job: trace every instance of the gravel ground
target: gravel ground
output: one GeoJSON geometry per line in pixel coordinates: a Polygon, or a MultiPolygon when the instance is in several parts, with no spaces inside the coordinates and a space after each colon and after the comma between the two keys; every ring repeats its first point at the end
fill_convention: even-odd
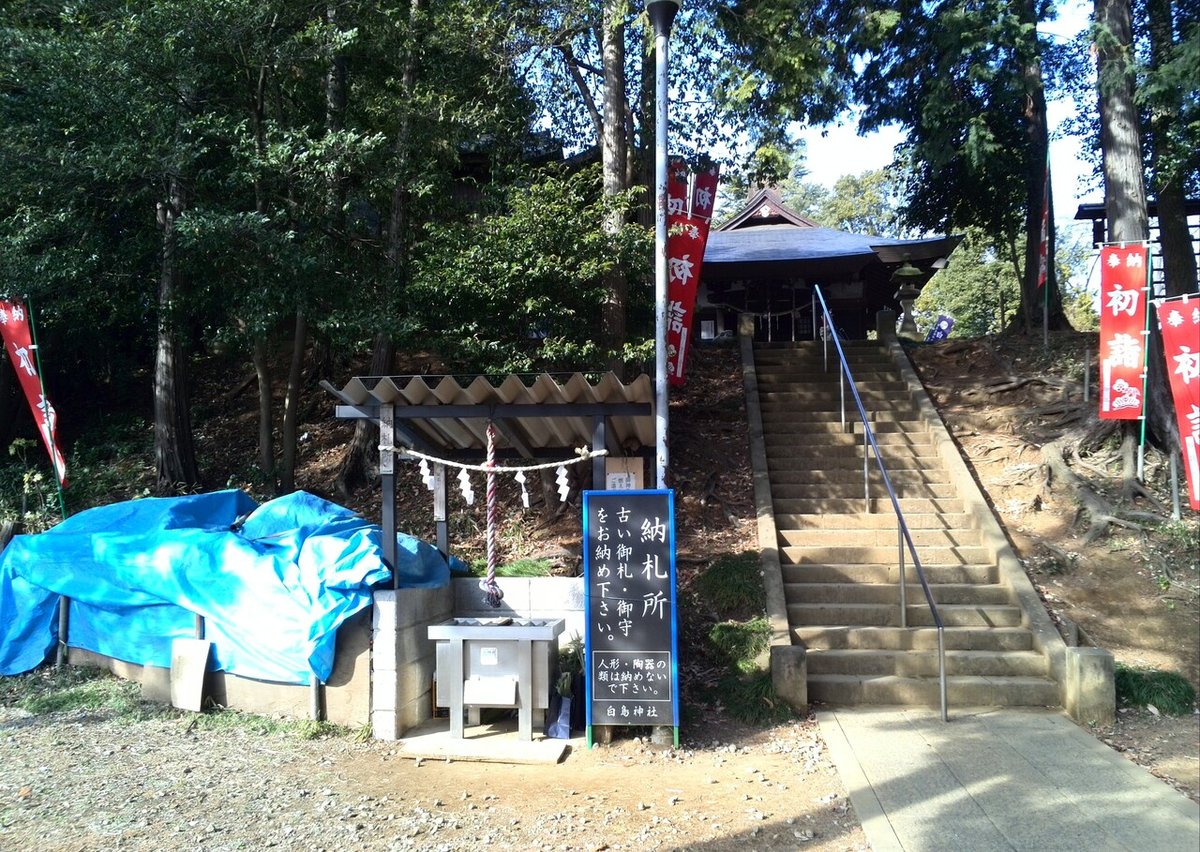
{"type": "Polygon", "coordinates": [[[870,848],[811,720],[751,732],[710,722],[705,737],[721,729],[727,736],[677,749],[661,749],[634,738],[589,750],[577,746],[555,767],[400,759],[388,742],[357,742],[350,734],[306,740],[294,732],[262,732],[245,723],[218,728],[196,724],[194,719],[157,712],[142,720],[100,711],[32,714],[0,706],[0,850],[225,849],[548,849],[856,850],[870,848]]]}

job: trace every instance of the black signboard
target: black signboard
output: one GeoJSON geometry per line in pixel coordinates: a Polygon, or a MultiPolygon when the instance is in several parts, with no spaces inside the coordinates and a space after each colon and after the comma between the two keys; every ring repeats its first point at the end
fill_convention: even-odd
{"type": "Polygon", "coordinates": [[[652,726],[678,726],[677,625],[673,492],[669,490],[637,490],[633,491],[585,491],[583,497],[584,568],[586,591],[587,724],[589,744],[593,725],[652,726]]]}

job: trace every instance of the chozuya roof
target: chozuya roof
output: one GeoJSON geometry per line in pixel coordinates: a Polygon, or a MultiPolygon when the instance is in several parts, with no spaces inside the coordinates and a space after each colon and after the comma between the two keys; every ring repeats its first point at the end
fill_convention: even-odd
{"type": "Polygon", "coordinates": [[[498,446],[528,458],[543,450],[560,451],[592,446],[596,416],[606,417],[606,448],[619,455],[655,443],[652,381],[644,374],[627,384],[609,372],[592,383],[582,373],[509,376],[494,385],[486,377],[422,376],[353,377],[340,391],[325,382],[324,387],[341,401],[337,415],[350,417],[377,414],[381,405],[392,405],[397,428],[396,440],[426,450],[483,450],[486,446],[486,426],[489,418],[498,425],[498,446]]]}
{"type": "Polygon", "coordinates": [[[915,263],[947,257],[962,238],[957,236],[901,240],[845,232],[820,226],[789,209],[775,191],[762,188],[738,215],[710,234],[704,257],[705,271],[718,272],[712,266],[721,264],[839,261],[844,263],[863,265],[877,260],[886,263],[900,263],[907,259],[915,263]]]}

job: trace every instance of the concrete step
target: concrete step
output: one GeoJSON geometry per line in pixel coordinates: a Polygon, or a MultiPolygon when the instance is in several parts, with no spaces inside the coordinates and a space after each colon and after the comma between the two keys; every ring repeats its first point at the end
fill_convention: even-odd
{"type": "MultiPolygon", "coordinates": [[[[778,518],[776,522],[779,543],[784,546],[810,547],[823,546],[880,546],[897,548],[901,539],[893,521],[892,528],[871,528],[850,530],[826,529],[804,529],[800,530],[779,528],[778,518]]],[[[909,529],[909,537],[917,548],[919,558],[926,547],[982,547],[979,530],[971,529],[939,530],[920,529],[909,529]]]]}
{"type": "MultiPolygon", "coordinates": [[[[922,651],[900,650],[808,650],[807,657],[808,675],[892,675],[901,677],[934,678],[939,677],[939,659],[936,650],[922,651]]],[[[1024,677],[1048,677],[1048,664],[1044,655],[1035,651],[1012,651],[946,650],[945,658],[947,676],[1024,677]]]]}
{"type": "MultiPolygon", "coordinates": [[[[851,499],[855,497],[865,500],[864,485],[860,478],[858,482],[805,483],[792,485],[784,483],[772,484],[771,492],[774,500],[826,498],[835,499],[851,499]]],[[[957,487],[950,483],[898,483],[893,480],[893,491],[897,498],[952,499],[958,496],[957,487]]],[[[869,497],[887,500],[888,492],[876,470],[869,478],[869,497]]]]}
{"type": "MultiPolygon", "coordinates": [[[[860,546],[847,545],[785,546],[780,548],[780,563],[795,565],[815,564],[819,565],[865,563],[892,564],[897,562],[899,552],[897,542],[890,545],[860,546]]],[[[994,561],[990,552],[982,546],[957,546],[939,547],[931,546],[919,548],[917,554],[922,565],[989,565],[994,561]]]]}
{"type": "MultiPolygon", "coordinates": [[[[938,707],[941,703],[938,678],[907,678],[892,676],[810,675],[808,679],[808,695],[811,700],[833,705],[877,704],[938,707]]],[[[1057,706],[1060,700],[1058,684],[1045,678],[960,676],[947,679],[947,701],[950,707],[977,706],[1057,706]]]]}
{"type": "MultiPolygon", "coordinates": [[[[809,407],[820,408],[822,404],[833,403],[840,403],[843,397],[836,385],[828,386],[811,386],[807,388],[786,388],[760,387],[760,401],[791,405],[798,411],[809,407]]],[[[906,391],[861,389],[858,396],[868,410],[877,407],[885,407],[894,400],[905,402],[909,401],[906,391]]],[[[848,409],[854,408],[853,395],[847,387],[844,397],[848,409]]]]}
{"type": "MultiPolygon", "coordinates": [[[[794,382],[771,381],[766,387],[760,386],[760,402],[780,404],[807,399],[814,395],[840,397],[843,391],[848,399],[852,396],[849,382],[803,378],[798,377],[794,382]]],[[[859,393],[860,398],[864,398],[868,395],[885,399],[908,398],[909,387],[908,383],[898,378],[890,379],[877,375],[864,379],[855,378],[853,386],[859,393]]]]}
{"type": "MultiPolygon", "coordinates": [[[[843,497],[833,498],[817,496],[798,498],[773,497],[773,505],[776,513],[805,515],[816,514],[848,515],[858,513],[865,517],[880,516],[894,517],[892,504],[889,498],[872,498],[869,502],[860,494],[856,497],[843,497]]],[[[906,518],[911,515],[941,512],[960,514],[965,511],[965,501],[957,498],[918,498],[900,497],[898,503],[906,518]]]]}
{"type": "MultiPolygon", "coordinates": [[[[894,585],[899,582],[899,565],[893,564],[829,564],[781,565],[784,583],[885,583],[894,585]]],[[[959,565],[925,565],[922,561],[922,570],[929,584],[989,584],[997,582],[998,568],[993,564],[959,565]]],[[[918,583],[917,573],[910,560],[906,559],[906,581],[910,584],[918,583]]]]}
{"type": "MultiPolygon", "coordinates": [[[[796,414],[785,417],[763,418],[763,437],[783,435],[787,436],[862,435],[864,431],[863,422],[858,418],[856,410],[848,409],[847,420],[844,424],[839,420],[823,420],[807,419],[805,414],[796,414]]],[[[913,418],[904,420],[883,420],[869,421],[872,432],[877,435],[899,433],[919,434],[929,431],[925,421],[913,418]]]]}
{"type": "MultiPolygon", "coordinates": [[[[898,606],[881,604],[854,604],[848,603],[818,604],[788,604],[789,624],[796,626],[860,626],[893,627],[900,626],[898,606]]],[[[1022,624],[1020,607],[998,604],[980,605],[966,604],[944,604],[937,607],[944,626],[967,627],[1016,627],[1022,624]]],[[[934,625],[931,612],[918,587],[910,597],[906,622],[915,628],[934,625]]]]}
{"type": "MultiPolygon", "coordinates": [[[[894,535],[897,527],[895,516],[889,503],[886,511],[868,514],[857,511],[862,508],[861,501],[854,514],[801,514],[776,512],[775,519],[777,528],[781,530],[891,530],[894,535]]],[[[926,530],[964,530],[972,527],[972,517],[965,513],[914,512],[905,514],[904,519],[909,531],[926,530]]]]}
{"type": "MultiPolygon", "coordinates": [[[[770,478],[773,486],[805,486],[813,484],[856,484],[861,488],[865,476],[861,459],[858,464],[823,468],[799,468],[787,470],[772,470],[770,478]]],[[[893,468],[884,462],[892,486],[943,485],[950,483],[950,473],[942,468],[918,469],[893,468]]],[[[876,464],[869,460],[867,466],[867,476],[873,481],[882,482],[882,477],[876,464]]]]}
{"type": "MultiPolygon", "coordinates": [[[[801,625],[791,629],[793,640],[809,649],[873,649],[896,650],[936,650],[938,632],[935,627],[845,626],[801,625]]],[[[1028,651],[1033,649],[1032,634],[1023,627],[975,627],[947,626],[942,633],[946,650],[1013,651],[1028,651]]]]}
{"type": "MultiPolygon", "coordinates": [[[[875,604],[899,606],[899,585],[889,583],[801,582],[797,583],[785,583],[785,597],[788,604],[816,605],[821,604],[875,604]]],[[[1008,605],[1010,601],[1008,589],[998,584],[981,585],[965,583],[961,584],[931,584],[930,590],[939,608],[944,605],[978,605],[984,607],[1008,605]]],[[[923,591],[918,586],[908,586],[907,591],[910,605],[918,600],[924,601],[923,591]]]]}
{"type": "MultiPolygon", "coordinates": [[[[864,466],[862,454],[856,457],[846,454],[823,456],[817,453],[810,453],[801,458],[787,457],[777,452],[771,471],[772,477],[794,471],[829,470],[854,471],[861,477],[864,466]]],[[[891,458],[884,457],[883,462],[890,475],[900,471],[931,472],[943,475],[946,469],[939,458],[930,456],[920,457],[905,455],[891,458]]],[[[873,452],[867,463],[868,470],[879,470],[873,452]]]]}
{"type": "MultiPolygon", "coordinates": [[[[810,366],[786,367],[756,367],[755,374],[760,392],[770,392],[824,388],[848,387],[850,382],[842,372],[833,370],[826,371],[819,364],[810,366]]],[[[892,366],[851,365],[851,375],[855,387],[868,387],[876,383],[893,383],[901,381],[901,375],[892,366]]],[[[907,398],[907,382],[904,391],[899,391],[907,398]]]]}
{"type": "MultiPolygon", "coordinates": [[[[841,361],[834,347],[830,346],[827,350],[818,349],[807,351],[783,352],[756,351],[755,360],[756,368],[804,368],[815,367],[823,370],[827,362],[832,371],[841,361]]],[[[861,349],[843,348],[843,357],[852,370],[858,365],[871,365],[895,370],[895,362],[887,351],[880,349],[861,349]]]]}
{"type": "MultiPolygon", "coordinates": [[[[810,408],[798,410],[796,406],[786,403],[761,403],[760,410],[764,423],[784,422],[823,423],[835,423],[841,426],[842,412],[840,407],[825,410],[814,410],[810,408]]],[[[890,405],[885,408],[875,407],[867,411],[868,422],[872,423],[897,421],[912,422],[923,422],[917,406],[905,405],[890,405]]],[[[857,411],[847,406],[846,416],[847,423],[857,420],[857,411]]]]}
{"type": "MultiPolygon", "coordinates": [[[[829,347],[798,347],[792,350],[782,349],[755,349],[755,365],[772,366],[801,364],[815,364],[822,365],[827,361],[831,364],[837,364],[840,360],[836,349],[831,343],[829,347]]],[[[877,346],[864,348],[843,346],[841,350],[842,357],[852,366],[858,364],[895,364],[887,350],[877,346]]]]}
{"type": "MultiPolygon", "coordinates": [[[[769,459],[773,450],[791,449],[793,444],[799,443],[814,449],[819,448],[856,447],[861,450],[863,439],[860,434],[834,432],[809,435],[799,442],[794,436],[764,434],[768,458],[769,459]]],[[[933,447],[933,434],[927,431],[913,433],[892,432],[876,434],[876,442],[880,447],[881,452],[896,451],[913,447],[933,447]]]]}
{"type": "MultiPolygon", "coordinates": [[[[773,469],[822,466],[836,459],[838,464],[846,464],[848,459],[855,459],[860,468],[864,454],[863,439],[857,435],[853,441],[833,443],[825,436],[815,439],[771,440],[772,446],[766,447],[767,458],[773,469]]],[[[941,465],[939,449],[933,442],[905,445],[890,441],[888,434],[876,436],[880,456],[887,465],[911,459],[921,460],[918,467],[941,465]]],[[[865,450],[873,461],[876,457],[874,448],[869,447],[865,450]]]]}

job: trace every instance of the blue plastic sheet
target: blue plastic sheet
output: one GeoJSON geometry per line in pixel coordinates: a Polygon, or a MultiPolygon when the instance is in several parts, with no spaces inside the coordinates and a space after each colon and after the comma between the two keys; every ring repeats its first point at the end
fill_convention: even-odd
{"type": "MultiPolygon", "coordinates": [[[[247,677],[287,683],[307,683],[313,675],[324,681],[332,674],[337,627],[371,603],[371,588],[392,578],[382,559],[381,530],[347,509],[302,491],[258,506],[247,494],[234,490],[180,498],[149,498],[84,511],[40,536],[16,536],[0,556],[0,674],[18,674],[42,663],[56,642],[58,597],[71,598],[69,644],[133,663],[169,667],[172,639],[193,637],[195,613],[205,618],[205,638],[213,643],[212,667],[247,677]]],[[[404,535],[399,536],[397,566],[401,587],[446,585],[450,577],[447,563],[433,546],[404,535]]]]}

